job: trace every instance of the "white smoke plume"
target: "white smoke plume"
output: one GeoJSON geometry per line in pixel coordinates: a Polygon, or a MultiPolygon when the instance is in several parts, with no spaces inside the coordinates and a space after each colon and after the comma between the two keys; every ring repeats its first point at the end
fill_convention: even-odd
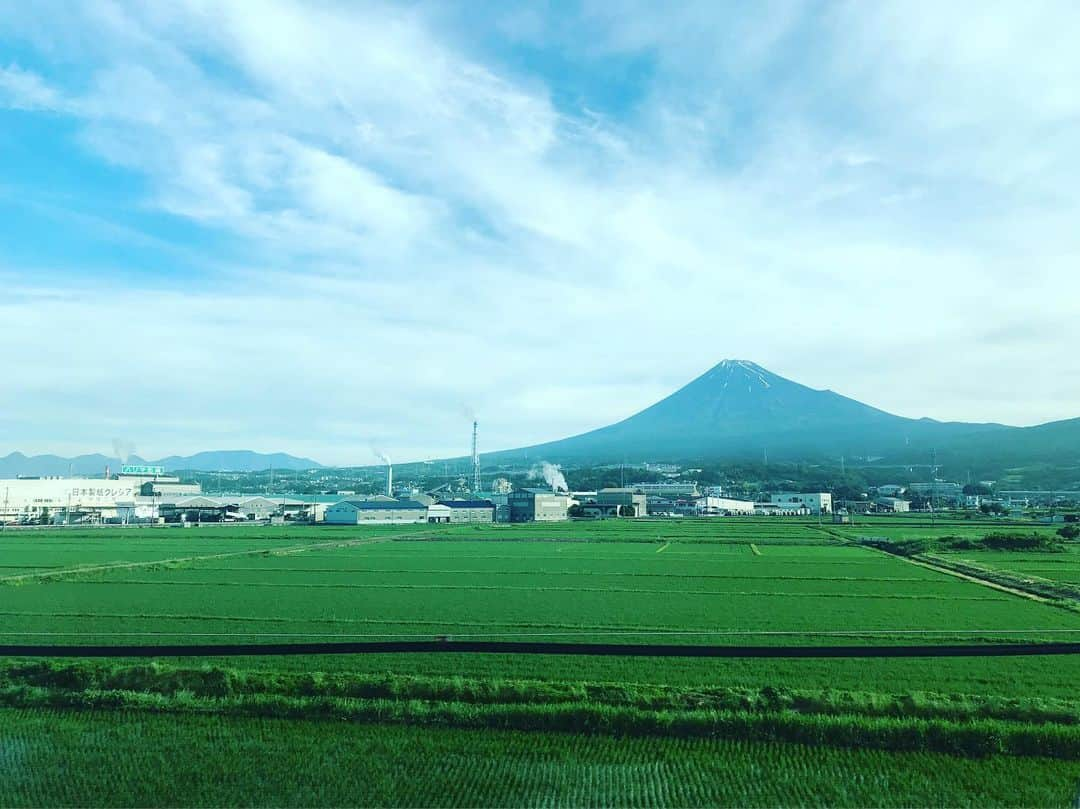
{"type": "Polygon", "coordinates": [[[119,458],[122,464],[126,464],[131,455],[135,453],[136,448],[133,442],[119,438],[113,438],[111,443],[114,455],[119,458]]]}
{"type": "Polygon", "coordinates": [[[556,492],[568,492],[568,486],[565,477],[558,466],[545,461],[543,461],[531,468],[530,473],[530,478],[543,478],[548,485],[556,492]]]}
{"type": "Polygon", "coordinates": [[[390,457],[373,443],[370,446],[372,452],[384,462],[385,464],[390,465],[392,464],[390,457]]]}

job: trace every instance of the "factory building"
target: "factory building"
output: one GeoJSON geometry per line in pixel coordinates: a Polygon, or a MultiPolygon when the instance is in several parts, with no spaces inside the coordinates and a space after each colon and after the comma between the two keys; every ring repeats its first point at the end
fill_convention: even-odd
{"type": "Polygon", "coordinates": [[[695,511],[699,516],[753,515],[755,511],[753,501],[705,495],[694,502],[695,511]]]}
{"type": "Polygon", "coordinates": [[[0,522],[12,523],[44,521],[95,521],[117,517],[117,502],[132,502],[138,493],[134,483],[124,480],[47,477],[0,480],[0,522]]]}
{"type": "Polygon", "coordinates": [[[510,522],[516,523],[540,521],[558,521],[567,520],[571,497],[565,493],[558,493],[542,488],[526,488],[512,492],[508,499],[510,522]]]}
{"type": "Polygon", "coordinates": [[[428,523],[495,523],[495,506],[490,500],[451,500],[433,504],[428,506],[428,523]]]}
{"type": "Polygon", "coordinates": [[[930,482],[923,482],[913,483],[908,486],[908,491],[911,495],[956,501],[963,496],[963,488],[960,483],[938,480],[930,482]]]}
{"type": "Polygon", "coordinates": [[[323,520],[329,524],[352,525],[426,523],[428,518],[428,506],[413,500],[345,500],[327,508],[323,520]]]}
{"type": "Polygon", "coordinates": [[[879,510],[884,511],[898,513],[906,512],[910,511],[910,503],[903,499],[892,497],[877,497],[874,502],[879,510]]]}
{"type": "Polygon", "coordinates": [[[143,482],[139,487],[139,495],[143,497],[151,497],[175,499],[181,497],[190,497],[202,494],[201,483],[181,483],[178,479],[166,481],[156,480],[143,482]]]}
{"type": "Polygon", "coordinates": [[[810,493],[781,492],[771,495],[770,504],[781,507],[804,506],[810,514],[827,514],[832,512],[832,497],[830,493],[810,493]]]}
{"type": "Polygon", "coordinates": [[[231,520],[243,519],[238,513],[236,504],[226,502],[219,498],[196,496],[197,497],[180,498],[174,501],[160,503],[155,507],[154,514],[165,522],[202,523],[223,522],[231,520]]]}
{"type": "Polygon", "coordinates": [[[310,520],[314,512],[316,520],[328,505],[309,500],[284,497],[271,498],[257,495],[225,495],[219,496],[199,495],[192,497],[157,498],[137,497],[132,504],[123,504],[131,511],[120,515],[123,521],[129,521],[133,519],[158,518],[166,522],[260,521],[278,517],[296,520],[310,520]]]}
{"type": "Polygon", "coordinates": [[[615,504],[600,504],[592,502],[578,505],[579,510],[575,512],[578,516],[589,519],[597,519],[620,518],[620,506],[615,504]]]}
{"type": "Polygon", "coordinates": [[[805,516],[811,513],[808,507],[801,502],[766,502],[762,503],[754,503],[754,514],[760,516],[805,516]]]}
{"type": "Polygon", "coordinates": [[[1056,505],[1061,504],[1080,503],[1080,491],[1063,490],[1059,491],[1035,490],[1008,490],[999,492],[1000,497],[1012,504],[1056,505]]]}
{"type": "MultiPolygon", "coordinates": [[[[611,516],[623,516],[642,517],[647,516],[647,495],[632,488],[608,488],[597,491],[593,505],[615,508],[615,513],[611,516]]],[[[591,504],[583,504],[584,508],[591,504]]]]}
{"type": "Polygon", "coordinates": [[[509,493],[504,493],[494,492],[485,498],[493,503],[494,511],[494,521],[497,523],[510,523],[509,493]]]}
{"type": "Polygon", "coordinates": [[[653,496],[670,498],[689,497],[698,497],[701,493],[696,482],[684,482],[669,481],[656,483],[636,483],[630,484],[629,488],[648,496],[653,496]]]}
{"type": "Polygon", "coordinates": [[[455,501],[442,501],[442,505],[446,506],[451,510],[451,523],[493,523],[495,516],[495,508],[493,502],[486,500],[457,500],[455,501]]]}

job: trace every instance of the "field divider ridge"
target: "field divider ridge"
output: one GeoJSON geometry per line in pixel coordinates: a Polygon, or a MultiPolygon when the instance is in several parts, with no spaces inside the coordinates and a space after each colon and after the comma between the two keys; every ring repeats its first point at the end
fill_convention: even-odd
{"type": "Polygon", "coordinates": [[[0,577],[0,585],[15,585],[79,575],[100,573],[118,570],[153,569],[163,567],[177,567],[205,561],[212,561],[250,556],[277,555],[291,555],[318,549],[341,548],[392,541],[394,534],[376,537],[367,537],[351,540],[339,540],[301,545],[249,549],[219,553],[132,562],[116,562],[37,571],[0,577]]]}
{"type": "MultiPolygon", "coordinates": [[[[978,566],[969,564],[967,572],[951,568],[946,561],[929,555],[910,556],[893,552],[871,545],[860,545],[860,546],[893,558],[899,559],[913,565],[947,575],[1015,596],[1075,612],[1080,603],[1073,601],[1066,603],[1064,598],[1053,598],[1022,588],[1019,582],[1014,586],[978,576],[974,571],[978,566]]],[[[985,571],[989,574],[996,571],[985,571]]]]}

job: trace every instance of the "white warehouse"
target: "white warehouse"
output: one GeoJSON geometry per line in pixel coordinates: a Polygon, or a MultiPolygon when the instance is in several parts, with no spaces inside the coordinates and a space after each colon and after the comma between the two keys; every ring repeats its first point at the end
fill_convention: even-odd
{"type": "Polygon", "coordinates": [[[813,515],[832,513],[832,493],[812,493],[780,492],[772,495],[770,499],[770,505],[783,509],[796,509],[800,506],[805,507],[813,515]]]}

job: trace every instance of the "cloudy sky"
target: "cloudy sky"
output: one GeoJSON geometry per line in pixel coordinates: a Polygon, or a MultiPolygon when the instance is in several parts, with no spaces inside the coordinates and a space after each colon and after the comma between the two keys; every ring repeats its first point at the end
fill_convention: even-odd
{"type": "Polygon", "coordinates": [[[746,358],[813,387],[833,389],[903,415],[1029,424],[1080,414],[1080,3],[721,2],[445,3],[364,4],[282,0],[137,2],[0,0],[0,452],[107,452],[114,435],[131,439],[144,457],[222,448],[290,451],[328,463],[373,463],[372,440],[402,460],[465,452],[471,412],[478,413],[486,450],[557,438],[628,416],[727,357],[746,358]]]}

